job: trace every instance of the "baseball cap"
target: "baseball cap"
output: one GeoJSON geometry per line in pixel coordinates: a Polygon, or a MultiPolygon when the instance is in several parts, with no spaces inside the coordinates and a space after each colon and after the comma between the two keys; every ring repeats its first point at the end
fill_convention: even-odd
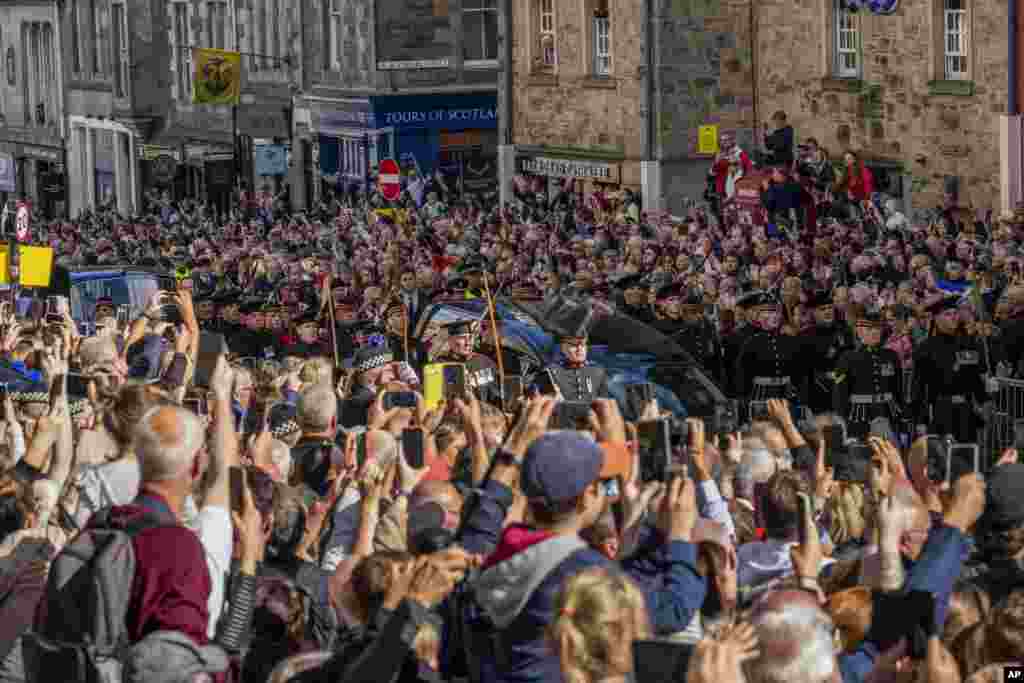
{"type": "Polygon", "coordinates": [[[632,469],[632,457],[624,444],[608,443],[598,444],[577,431],[551,431],[536,439],[527,450],[521,470],[521,487],[528,500],[551,504],[569,501],[580,496],[589,485],[596,481],[615,478],[629,479],[632,469]]]}

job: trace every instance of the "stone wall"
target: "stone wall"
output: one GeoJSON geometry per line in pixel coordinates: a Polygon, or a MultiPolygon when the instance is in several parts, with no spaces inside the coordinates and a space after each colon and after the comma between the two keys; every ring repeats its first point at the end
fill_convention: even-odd
{"type": "Polygon", "coordinates": [[[537,19],[530,11],[537,3],[517,0],[514,5],[514,140],[517,145],[550,146],[583,156],[623,161],[622,183],[636,187],[640,186],[641,130],[641,82],[639,72],[641,64],[641,3],[636,0],[613,0],[609,3],[613,62],[611,77],[594,78],[591,60],[589,25],[584,26],[582,20],[585,15],[577,6],[565,12],[566,4],[556,2],[556,35],[557,65],[549,70],[539,68],[540,52],[536,28],[537,19]]]}
{"type": "Polygon", "coordinates": [[[720,133],[731,132],[745,149],[752,150],[754,118],[754,66],[750,0],[656,0],[656,15],[657,131],[658,155],[663,161],[664,186],[669,210],[680,210],[679,200],[685,197],[698,198],[703,190],[703,179],[711,157],[698,155],[698,132],[701,125],[718,125],[720,133]]]}
{"type": "Polygon", "coordinates": [[[996,207],[999,196],[999,116],[1005,113],[1007,101],[1008,15],[1006,0],[970,0],[969,82],[943,81],[939,8],[942,0],[902,0],[896,14],[880,17],[863,12],[857,16],[862,36],[862,79],[835,79],[832,66],[832,0],[762,0],[757,3],[759,115],[765,121],[776,110],[786,111],[799,139],[814,136],[838,159],[845,149],[859,150],[864,157],[900,165],[914,207],[931,207],[941,201],[946,176],[959,176],[961,203],[980,208],[996,207]]]}

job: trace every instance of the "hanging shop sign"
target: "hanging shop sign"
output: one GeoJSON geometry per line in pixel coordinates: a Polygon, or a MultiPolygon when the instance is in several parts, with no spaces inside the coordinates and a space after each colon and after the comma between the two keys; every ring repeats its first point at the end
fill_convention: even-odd
{"type": "Polygon", "coordinates": [[[258,145],[254,147],[254,163],[256,175],[263,176],[282,176],[287,174],[287,152],[284,145],[258,145]]]}
{"type": "Polygon", "coordinates": [[[877,15],[887,15],[894,14],[897,10],[899,6],[899,0],[841,0],[841,3],[846,10],[852,12],[857,12],[865,10],[877,15]]]}
{"type": "Polygon", "coordinates": [[[610,183],[619,183],[619,166],[596,161],[559,159],[544,157],[526,157],[519,160],[520,172],[544,176],[595,180],[599,182],[610,183]]]}
{"type": "Polygon", "coordinates": [[[177,171],[177,162],[174,157],[167,155],[160,155],[153,160],[152,165],[152,178],[154,182],[159,185],[168,185],[174,181],[177,171]]]}
{"type": "Polygon", "coordinates": [[[4,153],[0,153],[0,191],[7,192],[14,192],[16,189],[16,172],[15,161],[12,155],[4,153]]]}

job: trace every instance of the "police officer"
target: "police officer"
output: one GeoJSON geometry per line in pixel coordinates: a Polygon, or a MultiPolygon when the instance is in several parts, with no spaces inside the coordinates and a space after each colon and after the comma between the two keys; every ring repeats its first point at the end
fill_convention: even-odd
{"type": "Polygon", "coordinates": [[[739,393],[748,403],[761,402],[771,399],[784,399],[802,404],[797,388],[802,372],[799,366],[799,345],[797,338],[781,334],[782,314],[781,303],[772,293],[762,292],[745,300],[754,329],[738,353],[735,372],[736,384],[739,393]]]}
{"type": "Polygon", "coordinates": [[[486,290],[484,284],[484,278],[487,277],[487,269],[486,264],[481,258],[468,258],[459,270],[459,273],[463,279],[465,284],[461,294],[462,298],[468,300],[485,298],[486,294],[486,290]]]}
{"type": "Polygon", "coordinates": [[[894,430],[902,415],[902,371],[897,353],[881,346],[883,319],[877,310],[868,310],[855,321],[855,331],[861,347],[844,353],[835,368],[833,376],[835,385],[833,411],[846,419],[847,433],[851,438],[864,439],[870,434],[872,419],[885,419],[894,430]]]}
{"type": "Polygon", "coordinates": [[[547,366],[540,374],[536,383],[537,390],[546,394],[560,394],[562,399],[566,401],[589,402],[595,399],[609,397],[608,382],[605,370],[587,361],[589,316],[584,316],[571,322],[557,335],[562,357],[554,364],[547,366]]]}
{"type": "Polygon", "coordinates": [[[500,379],[497,367],[488,357],[474,352],[473,347],[473,321],[460,321],[443,326],[448,335],[448,349],[446,353],[434,359],[437,363],[455,363],[465,365],[468,386],[476,389],[477,395],[481,400],[500,406],[501,404],[500,379]]]}
{"type": "Polygon", "coordinates": [[[989,400],[983,376],[982,354],[973,340],[964,336],[959,313],[960,296],[948,296],[927,308],[933,316],[932,335],[920,345],[914,357],[914,402],[918,434],[930,433],[941,435],[951,435],[958,443],[974,443],[977,438],[977,430],[983,425],[982,414],[990,414],[992,405],[989,400]]]}
{"type": "Polygon", "coordinates": [[[829,293],[825,291],[814,292],[808,299],[807,305],[813,312],[815,324],[813,331],[803,341],[810,369],[808,392],[808,405],[814,413],[826,413],[832,409],[835,388],[834,373],[836,366],[843,354],[852,348],[852,341],[849,337],[845,325],[836,321],[835,310],[829,293]]]}

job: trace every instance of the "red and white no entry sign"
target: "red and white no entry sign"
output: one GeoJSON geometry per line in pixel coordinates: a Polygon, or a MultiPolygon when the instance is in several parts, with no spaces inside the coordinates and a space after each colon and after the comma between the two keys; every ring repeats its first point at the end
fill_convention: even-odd
{"type": "Polygon", "coordinates": [[[30,209],[28,203],[19,201],[17,205],[16,216],[16,236],[19,241],[27,241],[29,235],[30,209]]]}
{"type": "Polygon", "coordinates": [[[401,195],[400,170],[398,163],[393,159],[388,158],[381,161],[379,167],[379,176],[378,183],[381,194],[388,201],[397,201],[401,195]]]}

